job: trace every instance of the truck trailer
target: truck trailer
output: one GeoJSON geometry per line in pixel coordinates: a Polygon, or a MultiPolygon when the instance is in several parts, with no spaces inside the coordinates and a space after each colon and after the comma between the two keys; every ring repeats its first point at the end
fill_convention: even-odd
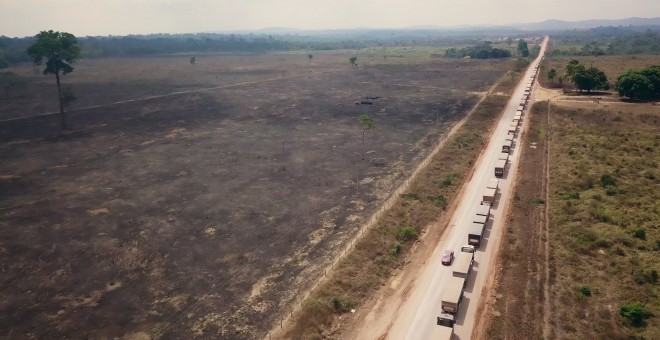
{"type": "Polygon", "coordinates": [[[455,277],[459,277],[465,279],[465,284],[467,284],[467,280],[471,271],[473,263],[474,257],[474,253],[464,252],[459,252],[456,257],[452,275],[455,277]]]}
{"type": "Polygon", "coordinates": [[[494,203],[497,190],[496,188],[485,188],[482,195],[482,204],[485,205],[492,206],[493,202],[494,203]]]}
{"type": "Polygon", "coordinates": [[[452,326],[446,326],[440,322],[440,317],[438,317],[438,326],[433,329],[432,335],[429,339],[438,340],[448,340],[452,339],[454,333],[453,332],[453,323],[452,321],[452,326]]]}
{"type": "Polygon", "coordinates": [[[491,207],[490,205],[485,205],[481,204],[483,205],[478,205],[475,210],[477,216],[483,216],[490,217],[491,207]]]}
{"type": "Polygon", "coordinates": [[[480,216],[484,219],[484,223],[473,222],[469,225],[468,232],[468,244],[474,246],[475,248],[479,248],[482,241],[484,231],[485,227],[485,222],[486,216],[480,216]]]}
{"type": "Polygon", "coordinates": [[[499,187],[499,180],[495,179],[490,179],[488,184],[487,187],[488,188],[498,189],[499,187]]]}
{"type": "Polygon", "coordinates": [[[494,170],[494,175],[497,177],[503,177],[507,162],[507,160],[500,159],[496,162],[494,170]]]}
{"type": "Polygon", "coordinates": [[[463,297],[464,284],[465,280],[464,278],[456,277],[450,277],[446,287],[442,294],[441,303],[441,309],[443,314],[448,314],[455,315],[458,311],[461,302],[463,297]]]}
{"type": "Polygon", "coordinates": [[[512,147],[512,140],[508,139],[505,139],[502,145],[502,152],[510,153],[510,151],[512,147]]]}

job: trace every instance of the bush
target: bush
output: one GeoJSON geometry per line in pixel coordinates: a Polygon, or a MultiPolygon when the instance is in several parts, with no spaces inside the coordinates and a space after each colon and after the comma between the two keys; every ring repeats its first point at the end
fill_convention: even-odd
{"type": "Polygon", "coordinates": [[[585,296],[590,296],[592,295],[592,291],[590,287],[585,285],[578,288],[579,291],[585,296]]]}
{"type": "Polygon", "coordinates": [[[612,187],[616,187],[616,183],[614,179],[611,175],[605,174],[601,176],[600,181],[601,185],[603,188],[612,187]]]}
{"type": "Polygon", "coordinates": [[[631,326],[636,327],[640,327],[644,325],[644,320],[650,318],[651,314],[645,307],[638,303],[630,303],[621,306],[620,311],[620,315],[624,317],[631,326]]]}
{"type": "Polygon", "coordinates": [[[641,269],[633,274],[633,279],[636,283],[641,285],[646,283],[650,283],[654,284],[658,283],[659,277],[657,270],[652,270],[646,271],[642,269],[641,269]]]}
{"type": "Polygon", "coordinates": [[[545,201],[543,199],[539,198],[532,198],[534,199],[530,199],[530,204],[535,205],[540,205],[545,203],[545,201]]]}
{"type": "Polygon", "coordinates": [[[414,228],[410,227],[399,227],[396,232],[396,236],[397,238],[400,242],[404,242],[417,239],[418,235],[417,231],[414,228]]]}
{"type": "Polygon", "coordinates": [[[333,296],[332,302],[335,312],[342,313],[348,312],[351,309],[355,306],[355,302],[352,300],[347,298],[343,298],[335,296],[334,298],[333,296]]]}
{"type": "Polygon", "coordinates": [[[402,249],[402,246],[400,242],[395,242],[392,252],[395,255],[399,255],[402,249]]]}
{"type": "Polygon", "coordinates": [[[646,240],[646,230],[643,228],[638,228],[633,231],[633,235],[634,237],[642,240],[646,240]]]}
{"type": "Polygon", "coordinates": [[[457,182],[457,175],[454,173],[450,173],[452,174],[447,175],[443,181],[442,184],[445,186],[451,186],[456,184],[457,182]]]}

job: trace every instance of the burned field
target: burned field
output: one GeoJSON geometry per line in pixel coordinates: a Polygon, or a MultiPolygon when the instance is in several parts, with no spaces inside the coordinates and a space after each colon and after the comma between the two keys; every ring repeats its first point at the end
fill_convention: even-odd
{"type": "MultiPolygon", "coordinates": [[[[135,85],[140,74],[153,75],[160,64],[124,60],[123,69],[132,68],[131,77],[105,82],[114,75],[112,68],[70,80],[79,89],[104,89],[98,104],[78,93],[81,107],[157,95],[161,97],[74,111],[69,116],[75,130],[59,134],[57,115],[0,123],[0,267],[0,334],[36,338],[85,337],[111,337],[131,334],[167,338],[214,337],[248,339],[262,337],[300,292],[309,287],[340,248],[438,140],[478,100],[478,92],[484,91],[511,67],[509,62],[475,61],[417,61],[413,63],[365,63],[352,68],[344,55],[320,55],[310,64],[304,55],[217,57],[206,66],[198,59],[199,78],[192,76],[167,78],[156,88],[135,85]],[[365,132],[364,160],[359,115],[372,115],[377,128],[365,132]],[[367,97],[380,97],[367,105],[355,105],[367,97]],[[190,92],[166,95],[183,89],[190,92]]],[[[18,104],[7,103],[2,118],[22,116],[18,104]]],[[[168,74],[185,74],[191,65],[172,66],[168,74]]],[[[27,110],[35,110],[45,104],[36,103],[27,110]]]]}

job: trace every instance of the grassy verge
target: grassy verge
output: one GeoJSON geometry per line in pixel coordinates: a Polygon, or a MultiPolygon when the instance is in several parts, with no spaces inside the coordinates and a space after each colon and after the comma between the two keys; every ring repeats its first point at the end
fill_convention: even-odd
{"type": "Polygon", "coordinates": [[[411,183],[409,191],[401,195],[393,207],[382,215],[375,228],[368,230],[356,245],[354,250],[339,263],[331,277],[317,288],[303,304],[302,310],[294,315],[293,325],[286,337],[300,339],[319,339],[331,335],[340,325],[340,318],[342,314],[363,303],[387,281],[395,269],[403,265],[413,243],[428,224],[440,218],[449,204],[455,197],[461,185],[466,179],[478,155],[485,145],[491,128],[508,101],[511,90],[520,78],[520,73],[506,77],[494,93],[504,92],[508,95],[489,94],[462,126],[411,183]]]}
{"type": "Polygon", "coordinates": [[[658,280],[660,241],[660,120],[660,111],[649,106],[631,106],[635,111],[569,109],[551,106],[552,123],[550,166],[550,273],[550,296],[553,330],[557,338],[593,339],[600,338],[633,338],[660,339],[660,305],[658,280]]]}
{"type": "Polygon", "coordinates": [[[526,149],[515,148],[515,152],[522,152],[518,171],[514,197],[510,214],[508,215],[500,251],[500,258],[495,280],[497,284],[492,295],[496,297],[491,308],[486,308],[486,321],[483,339],[539,339],[542,335],[542,318],[544,298],[543,290],[545,277],[545,252],[544,243],[546,235],[543,234],[545,202],[546,154],[547,130],[547,102],[541,102],[533,106],[529,115],[530,127],[525,135],[526,149]]]}

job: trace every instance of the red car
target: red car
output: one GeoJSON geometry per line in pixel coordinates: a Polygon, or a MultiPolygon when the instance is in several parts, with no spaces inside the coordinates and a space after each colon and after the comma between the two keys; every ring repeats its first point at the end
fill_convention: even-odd
{"type": "Polygon", "coordinates": [[[452,250],[445,250],[445,251],[442,258],[442,264],[447,266],[451,265],[454,259],[454,251],[452,250]]]}

